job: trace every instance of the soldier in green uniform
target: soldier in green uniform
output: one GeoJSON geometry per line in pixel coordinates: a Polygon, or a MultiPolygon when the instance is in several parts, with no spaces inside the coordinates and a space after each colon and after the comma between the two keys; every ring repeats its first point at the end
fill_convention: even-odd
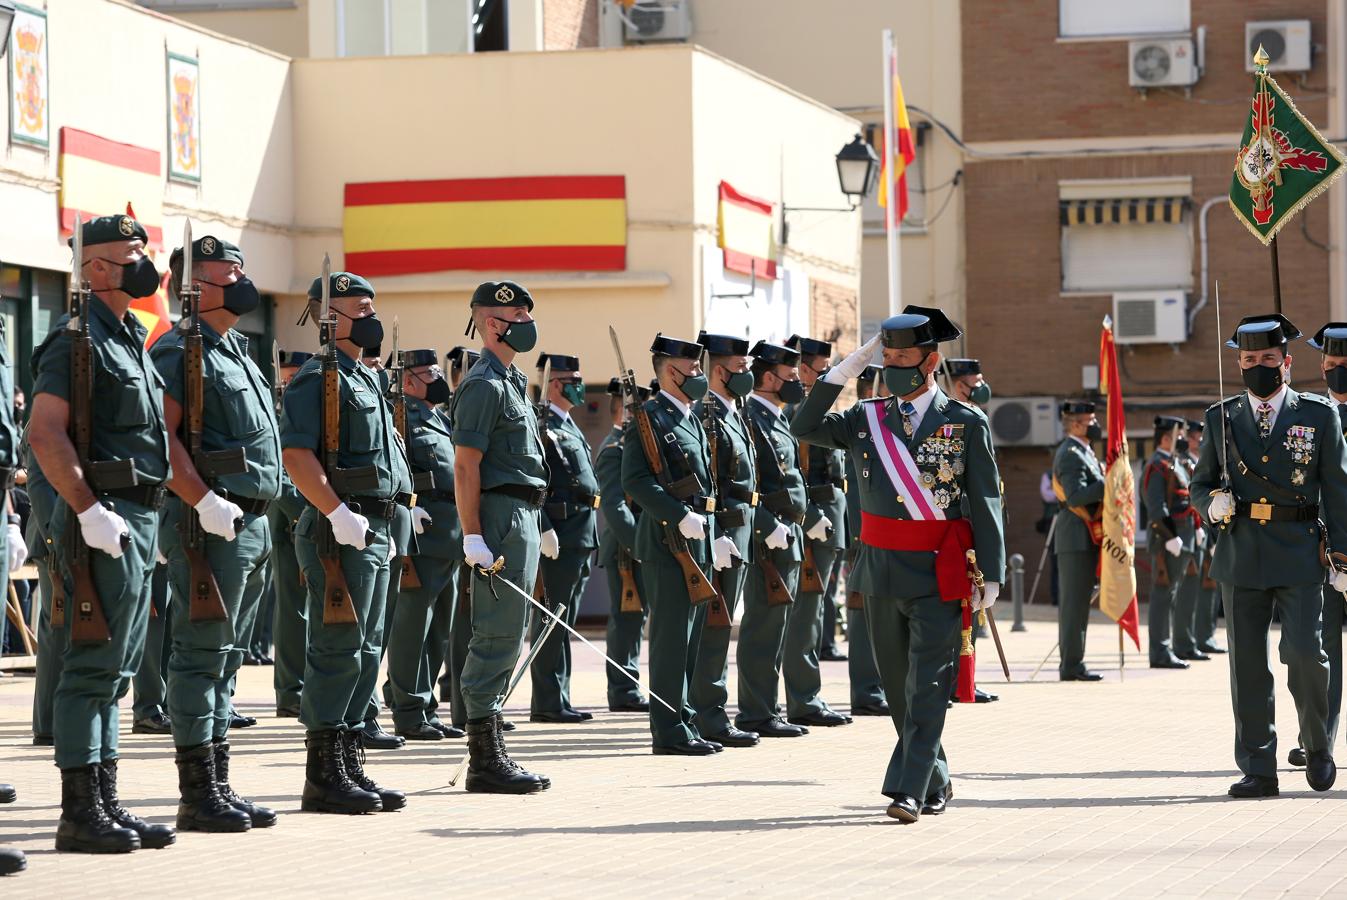
{"type": "Polygon", "coordinates": [[[1184,598],[1183,583],[1191,577],[1189,571],[1194,552],[1197,515],[1190,502],[1188,471],[1176,462],[1177,442],[1185,420],[1170,416],[1156,416],[1155,421],[1155,450],[1143,474],[1141,491],[1148,522],[1148,544],[1152,573],[1148,620],[1150,666],[1154,668],[1187,669],[1189,660],[1210,660],[1209,656],[1197,651],[1192,640],[1192,608],[1181,608],[1179,601],[1184,598]],[[1186,621],[1189,625],[1183,638],[1171,637],[1171,628],[1186,621]],[[1176,655],[1175,648],[1186,651],[1176,655]]]}
{"type": "MultiPolygon", "coordinates": [[[[273,684],[276,698],[276,718],[299,718],[300,712],[307,641],[306,594],[295,553],[294,528],[306,505],[304,498],[282,468],[280,494],[270,506],[267,515],[272,542],[271,573],[275,593],[274,664],[273,684]]],[[[278,350],[279,378],[283,390],[313,354],[309,352],[278,350]]]]}
{"type": "MultiPolygon", "coordinates": [[[[292,482],[308,503],[295,526],[295,551],[307,593],[307,645],[300,718],[306,729],[307,760],[301,808],[306,811],[354,814],[402,809],[406,802],[404,793],[379,787],[364,770],[363,725],[378,677],[380,636],[395,545],[390,531],[399,501],[410,494],[410,479],[377,374],[358,361],[360,354],[381,343],[383,329],[374,309],[374,288],[361,276],[341,271],[328,275],[339,392],[339,468],[373,467],[373,485],[360,494],[338,494],[320,458],[324,411],[322,357],[310,358],[288,384],[284,395],[281,428],[284,464],[292,482]],[[355,613],[354,623],[325,622],[326,576],[319,554],[320,516],[327,518],[355,613]]],[[[320,321],[323,277],[311,283],[304,317],[320,321]]]]}
{"type": "Polygon", "coordinates": [[[162,555],[166,545],[162,544],[151,578],[151,613],[147,627],[146,642],[140,666],[133,680],[133,734],[171,734],[171,725],[167,710],[167,688],[165,668],[171,649],[170,609],[166,558],[162,555]]]}
{"type": "MultiPolygon", "coordinates": [[[[564,603],[566,623],[574,626],[591,569],[590,556],[598,546],[596,511],[600,502],[600,485],[591,462],[592,451],[580,427],[571,419],[570,411],[584,404],[585,388],[578,358],[572,356],[542,353],[537,360],[539,376],[550,359],[549,383],[541,386],[547,406],[541,425],[549,479],[547,500],[542,509],[540,542],[542,558],[540,570],[546,601],[553,609],[564,603]]],[[[571,652],[570,633],[555,627],[530,666],[532,692],[530,721],[572,724],[593,719],[592,714],[573,708],[570,697],[571,652]]],[[[542,615],[534,615],[530,630],[530,643],[537,641],[547,625],[542,615]]]]}
{"type": "MultiPolygon", "coordinates": [[[[599,485],[604,528],[600,536],[598,565],[605,569],[609,589],[610,605],[606,631],[606,653],[633,677],[639,677],[639,663],[642,634],[648,611],[648,604],[640,575],[640,564],[634,557],[636,526],[641,511],[627,501],[621,478],[625,426],[628,420],[623,402],[620,379],[613,378],[608,385],[609,411],[613,426],[598,450],[594,468],[599,485]],[[624,578],[629,578],[637,595],[624,602],[624,578]]],[[[606,666],[608,707],[610,711],[648,713],[649,703],[635,683],[610,663],[606,666]]],[[[639,402],[649,400],[649,390],[638,388],[639,402]]]]}
{"type": "MultiPolygon", "coordinates": [[[[1196,649],[1206,654],[1223,654],[1227,651],[1216,642],[1215,637],[1220,600],[1208,573],[1214,535],[1209,523],[1199,523],[1195,532],[1194,577],[1185,582],[1184,590],[1192,592],[1192,601],[1185,600],[1185,605],[1190,605],[1194,611],[1194,622],[1193,629],[1196,649]]],[[[1186,423],[1188,452],[1181,459],[1188,472],[1190,481],[1196,467],[1204,437],[1204,427],[1202,421],[1189,419],[1186,423]]]]}
{"type": "Polygon", "coordinates": [[[1092,400],[1067,400],[1060,405],[1059,412],[1065,437],[1055,452],[1052,470],[1052,483],[1060,504],[1052,534],[1053,548],[1059,581],[1058,631],[1060,680],[1094,682],[1102,680],[1102,675],[1086,668],[1084,658],[1089,614],[1099,563],[1098,535],[1102,535],[1098,514],[1104,497],[1104,471],[1090,444],[1102,435],[1092,400]]]}
{"type": "MultiPolygon", "coordinates": [[[[433,677],[443,669],[438,682],[438,700],[449,707],[452,731],[462,731],[466,724],[466,712],[462,697],[460,680],[472,632],[469,600],[471,579],[462,559],[462,542],[456,547],[456,558],[459,569],[456,584],[456,608],[452,617],[436,615],[432,620],[430,641],[428,645],[428,665],[433,677]]],[[[477,351],[457,345],[445,356],[451,392],[456,391],[462,380],[480,357],[477,351]]],[[[514,730],[514,724],[502,719],[502,731],[514,730]]],[[[452,394],[451,400],[441,406],[441,411],[449,415],[452,394]]]]}
{"type": "MultiPolygon", "coordinates": [[[[841,562],[845,546],[846,488],[844,453],[829,448],[807,445],[798,447],[798,459],[808,498],[801,571],[803,576],[805,557],[811,562],[822,591],[805,590],[803,577],[788,612],[781,654],[788,722],[800,726],[837,726],[851,723],[851,717],[835,711],[822,699],[818,651],[823,629],[835,633],[836,613],[830,586],[834,586],[833,571],[841,562]]],[[[799,380],[807,392],[828,367],[832,353],[832,343],[793,334],[784,345],[799,354],[799,380]]],[[[786,407],[785,417],[787,424],[793,415],[795,406],[786,407]]]]}
{"type": "MultiPolygon", "coordinates": [[[[4,495],[3,509],[7,516],[5,528],[0,533],[0,559],[8,565],[7,574],[20,568],[28,558],[28,550],[20,525],[20,517],[15,513],[10,490],[14,484],[15,475],[20,462],[20,436],[14,420],[14,398],[13,363],[9,356],[4,319],[0,317],[0,488],[4,495]]],[[[8,617],[0,614],[0,648],[4,645],[8,617]]]]}
{"type": "Polygon", "coordinates": [[[480,574],[503,560],[500,575],[528,594],[534,590],[539,565],[541,508],[546,496],[547,476],[537,418],[527,398],[527,378],[513,363],[517,354],[532,351],[537,339],[533,297],[519,284],[505,281],[481,283],[472,296],[470,330],[480,332],[483,345],[481,357],[454,392],[451,417],[455,450],[455,491],[463,537],[464,560],[472,568],[470,601],[472,633],[460,680],[465,710],[470,758],[466,787],[468,791],[499,793],[532,793],[550,787],[548,778],[527,772],[506,754],[501,715],[505,693],[520,653],[531,607],[524,598],[507,590],[497,591],[489,578],[480,574]]]}
{"type": "Polygon", "coordinates": [[[851,578],[863,595],[872,640],[898,737],[882,790],[892,801],[887,814],[907,824],[945,811],[950,795],[949,768],[941,741],[962,624],[962,600],[972,599],[972,608],[990,608],[999,593],[1005,562],[999,479],[985,416],[942,393],[933,378],[940,362],[938,343],[955,339],[962,333],[940,310],[908,305],[906,313],[886,319],[879,334],[829,371],[798,410],[791,429],[802,440],[847,450],[860,474],[862,511],[861,548],[851,578]],[[867,401],[839,414],[826,412],[849,380],[860,376],[881,338],[885,368],[882,376],[895,397],[867,401]],[[972,549],[987,583],[983,592],[975,591],[966,553],[972,549]]]}
{"type": "Polygon", "coordinates": [[[1288,686],[1296,704],[1301,742],[1307,754],[1306,780],[1313,790],[1328,791],[1337,776],[1328,729],[1329,664],[1322,645],[1325,576],[1331,574],[1331,588],[1340,594],[1347,586],[1347,573],[1325,569],[1321,557],[1322,529],[1315,524],[1323,514],[1329,547],[1347,547],[1347,472],[1342,421],[1326,398],[1293,390],[1286,384],[1291,360],[1287,344],[1301,333],[1280,313],[1243,318],[1228,346],[1236,348],[1245,391],[1206,410],[1204,431],[1214,438],[1204,443],[1190,491],[1204,520],[1220,525],[1221,532],[1214,546],[1211,571],[1222,591],[1231,671],[1231,692],[1235,723],[1235,759],[1244,776],[1228,793],[1240,799],[1278,794],[1273,678],[1268,657],[1269,632],[1274,613],[1281,617],[1280,658],[1288,668],[1288,686]]]}
{"type": "MultiPolygon", "coordinates": [[[[1174,598],[1172,618],[1172,647],[1175,656],[1184,661],[1209,661],[1210,655],[1201,647],[1204,642],[1201,632],[1205,617],[1199,601],[1209,598],[1202,588],[1203,570],[1208,532],[1194,510],[1187,514],[1193,525],[1193,545],[1185,563],[1184,576],[1174,598]]],[[[1190,482],[1196,463],[1199,446],[1193,445],[1191,422],[1180,417],[1177,436],[1173,443],[1173,466],[1183,471],[1183,478],[1190,482]]]]}
{"type": "Polygon", "coordinates": [[[232,681],[246,651],[244,627],[256,611],[245,605],[260,602],[271,539],[265,512],[280,490],[281,448],[270,386],[249,355],[247,338],[233,329],[241,316],[251,312],[260,304],[260,293],[244,272],[244,257],[236,245],[208,234],[192,242],[192,272],[183,272],[183,251],[175,250],[170,262],[175,291],[181,292],[188,283],[199,285],[203,386],[201,452],[241,451],[245,466],[214,477],[199,471],[188,447],[184,354],[189,318],[157,340],[150,354],[164,384],[164,404],[173,472],[166,485],[172,493],[161,516],[159,541],[166,557],[172,608],[172,650],[168,663],[168,703],[179,775],[178,829],[195,831],[236,832],[276,824],[276,813],[239,797],[229,782],[232,681]],[[192,599],[197,589],[181,534],[193,514],[206,534],[204,551],[227,616],[221,620],[192,617],[192,599]]]}
{"type": "MultiPolygon", "coordinates": [[[[754,518],[758,513],[757,480],[752,440],[740,406],[752,389],[753,379],[747,339],[701,332],[697,341],[707,350],[709,393],[694,405],[693,413],[716,443],[714,484],[717,489],[715,519],[718,533],[733,541],[736,552],[730,564],[715,575],[725,604],[727,619],[732,620],[743,592],[753,554],[752,533],[754,518]]],[[[694,726],[708,740],[728,747],[747,747],[759,744],[758,735],[732,725],[725,710],[728,702],[728,660],[732,629],[728,620],[717,625],[708,619],[703,625],[688,696],[695,713],[694,726]]]]}
{"type": "Polygon", "coordinates": [[[40,609],[36,638],[37,643],[32,720],[32,745],[37,746],[53,746],[53,716],[54,696],[60,677],[69,635],[68,629],[52,627],[53,583],[61,580],[59,560],[53,552],[53,540],[48,529],[58,498],[54,490],[43,474],[34,456],[30,442],[25,439],[24,461],[27,474],[26,486],[31,506],[26,544],[32,549],[31,559],[38,570],[38,598],[40,609]]]}
{"type": "MultiPolygon", "coordinates": [[[[76,522],[88,549],[88,566],[111,639],[98,642],[70,642],[65,649],[52,711],[56,763],[62,774],[62,811],[56,837],[57,850],[84,852],[127,852],[142,847],[165,847],[176,839],[168,826],[148,824],[123,809],[117,796],[118,754],[118,700],[125,694],[143,651],[150,600],[150,577],[157,551],[157,515],[170,471],[167,433],[163,424],[162,386],[144,346],[146,331],[129,308],[132,300],[156,293],[160,277],[145,253],[146,231],[128,216],[108,216],[87,222],[82,229],[83,253],[74,266],[77,280],[87,281],[92,293],[87,305],[88,328],[93,385],[90,460],[123,476],[115,487],[104,481],[92,488],[70,438],[72,345],[75,337],[66,315],[34,352],[34,402],[28,437],[42,475],[60,495],[47,525],[66,598],[73,592],[73,576],[64,554],[76,522]]],[[[64,634],[68,637],[77,610],[68,601],[64,634]]]]}
{"type": "MultiPolygon", "coordinates": [[[[851,577],[860,551],[861,511],[860,499],[861,483],[851,454],[846,454],[845,460],[847,477],[847,525],[848,547],[846,558],[847,584],[847,600],[846,604],[848,652],[847,656],[852,716],[888,716],[892,713],[885,697],[864,610],[864,597],[854,585],[851,577]]],[[[882,383],[882,366],[868,365],[856,379],[857,403],[876,397],[877,388],[886,390],[882,383]]]]}

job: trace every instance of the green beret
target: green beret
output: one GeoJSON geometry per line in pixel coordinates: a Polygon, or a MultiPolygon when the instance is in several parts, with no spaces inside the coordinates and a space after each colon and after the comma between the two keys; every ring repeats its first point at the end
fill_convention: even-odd
{"type": "Polygon", "coordinates": [[[534,302],[529,293],[523,286],[511,281],[502,281],[498,282],[485,282],[478,286],[471,298],[470,307],[511,307],[526,306],[530,312],[534,307],[534,302]]]}
{"type": "MultiPolygon", "coordinates": [[[[335,299],[350,297],[364,297],[375,298],[375,292],[371,284],[364,278],[356,274],[345,272],[335,272],[330,274],[330,296],[335,299]]],[[[317,301],[321,299],[322,291],[322,279],[320,275],[313,280],[307,294],[309,300],[317,301]]]]}
{"type": "MultiPolygon", "coordinates": [[[[192,243],[193,263],[208,261],[220,261],[238,263],[241,267],[244,263],[243,254],[237,245],[210,235],[206,235],[192,243]]],[[[182,254],[182,248],[175,248],[171,254],[170,265],[176,267],[181,264],[182,254]]]]}
{"type": "MultiPolygon", "coordinates": [[[[94,245],[127,241],[138,239],[148,244],[148,234],[139,222],[129,216],[118,215],[97,217],[84,223],[82,230],[82,242],[85,247],[94,245]]],[[[73,247],[73,236],[67,243],[73,247]]]]}

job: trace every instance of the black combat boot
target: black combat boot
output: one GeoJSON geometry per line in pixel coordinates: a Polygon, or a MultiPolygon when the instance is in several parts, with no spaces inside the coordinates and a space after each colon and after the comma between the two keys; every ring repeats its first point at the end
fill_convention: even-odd
{"type": "Polygon", "coordinates": [[[56,835],[55,846],[58,851],[96,853],[126,853],[140,848],[140,839],[136,832],[113,822],[103,807],[99,791],[99,767],[92,765],[61,770],[62,790],[62,811],[56,835]]]}
{"type": "Polygon", "coordinates": [[[541,791],[548,787],[538,777],[525,772],[506,755],[500,734],[499,717],[494,716],[467,722],[467,732],[470,760],[465,789],[474,792],[521,794],[541,791]]]}
{"type": "Polygon", "coordinates": [[[25,854],[20,850],[10,847],[0,847],[0,876],[14,874],[25,870],[27,866],[25,854]]]}
{"type": "Polygon", "coordinates": [[[229,778],[230,770],[229,756],[230,746],[227,740],[219,739],[212,744],[214,754],[215,780],[220,794],[226,802],[234,808],[243,812],[249,817],[252,827],[269,827],[275,825],[278,817],[273,810],[253,803],[239,796],[231,787],[229,778]]]}
{"type": "Polygon", "coordinates": [[[501,757],[505,764],[516,771],[537,781],[543,790],[550,787],[550,780],[547,776],[528,772],[508,755],[503,736],[505,723],[501,715],[497,714],[494,718],[495,740],[501,757]]]}
{"type": "Polygon", "coordinates": [[[215,760],[212,743],[207,743],[191,748],[177,748],[175,759],[179,775],[180,802],[178,807],[176,824],[179,830],[218,833],[236,833],[250,830],[251,821],[247,813],[235,808],[221,794],[215,777],[215,760]]]}
{"type": "Polygon", "coordinates": [[[340,733],[343,751],[343,765],[350,780],[361,790],[375,794],[380,798],[382,810],[386,812],[400,810],[406,806],[406,795],[402,792],[380,787],[368,776],[363,767],[365,762],[364,733],[357,729],[340,733]]]}
{"type": "Polygon", "coordinates": [[[118,797],[117,780],[118,761],[113,759],[105,761],[99,765],[99,790],[103,808],[108,816],[115,824],[133,831],[139,836],[141,847],[148,849],[161,849],[175,843],[176,833],[173,828],[166,825],[148,823],[133,814],[122,806],[118,797]]]}
{"type": "Polygon", "coordinates": [[[360,788],[352,781],[345,768],[342,735],[337,730],[309,731],[306,741],[307,752],[306,775],[301,807],[302,811],[349,814],[376,813],[383,808],[379,794],[360,788]]]}

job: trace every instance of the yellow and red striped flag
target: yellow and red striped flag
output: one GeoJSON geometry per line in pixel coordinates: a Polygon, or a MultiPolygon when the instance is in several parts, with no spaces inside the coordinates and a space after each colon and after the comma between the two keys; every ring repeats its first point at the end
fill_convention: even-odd
{"type": "Polygon", "coordinates": [[[61,182],[59,201],[61,234],[71,234],[76,215],[82,215],[86,221],[94,217],[118,214],[129,197],[144,216],[136,218],[146,230],[151,248],[163,248],[162,215],[163,182],[158,151],[116,142],[71,127],[61,127],[59,167],[61,182]]]}
{"type": "Polygon", "coordinates": [[[1126,421],[1118,370],[1116,348],[1110,318],[1106,317],[1102,326],[1100,353],[1100,387],[1107,399],[1107,448],[1105,462],[1105,493],[1102,511],[1103,538],[1101,546],[1099,580],[1099,607],[1130,636],[1139,651],[1138,613],[1135,561],[1136,500],[1134,482],[1125,431],[1126,421]]]}
{"type": "Polygon", "coordinates": [[[889,211],[895,225],[901,222],[907,213],[909,202],[906,178],[906,169],[915,159],[915,143],[901,84],[897,71],[897,57],[895,52],[890,54],[888,62],[890,79],[893,92],[894,136],[885,135],[882,141],[881,153],[882,165],[878,198],[879,205],[889,211]]]}
{"type": "Polygon", "coordinates": [[[777,277],[773,231],[775,223],[774,207],[772,203],[741,192],[722,180],[719,187],[718,222],[718,244],[723,251],[723,266],[725,270],[751,275],[756,271],[757,277],[772,280],[777,277]]]}

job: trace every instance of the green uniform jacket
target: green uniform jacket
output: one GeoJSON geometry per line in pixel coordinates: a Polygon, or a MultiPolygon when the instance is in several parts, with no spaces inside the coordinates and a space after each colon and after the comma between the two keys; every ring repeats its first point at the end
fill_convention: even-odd
{"type": "Polygon", "coordinates": [[[1053,464],[1053,474],[1065,493],[1067,499],[1059,506],[1053,531],[1053,544],[1055,553],[1092,551],[1096,549],[1087,526],[1068,506],[1088,506],[1103,501],[1105,489],[1104,473],[1101,464],[1091,449],[1073,437],[1066,437],[1058,447],[1053,464]]]}
{"type": "Polygon", "coordinates": [[[5,318],[0,316],[0,467],[13,469],[19,465],[19,451],[20,447],[19,434],[13,416],[14,382],[13,363],[9,355],[6,334],[5,318]]]}
{"type": "Polygon", "coordinates": [[[467,446],[484,454],[480,465],[480,485],[482,492],[507,484],[543,489],[548,483],[536,414],[526,395],[527,378],[515,365],[507,367],[490,349],[483,349],[482,354],[453,394],[450,418],[455,446],[467,446]]]}
{"type": "Polygon", "coordinates": [[[549,440],[544,443],[549,471],[548,497],[542,515],[540,531],[555,530],[561,550],[590,551],[599,546],[597,531],[597,512],[593,500],[600,495],[600,486],[591,461],[592,451],[583,433],[570,416],[559,416],[555,409],[548,408],[545,425],[549,440]]]}
{"type": "Polygon", "coordinates": [[[804,530],[818,520],[818,511],[810,507],[804,480],[799,468],[799,442],[784,415],[778,414],[751,395],[745,402],[744,417],[753,440],[757,467],[759,504],[753,523],[754,541],[761,543],[775,530],[778,523],[786,525],[793,539],[789,548],[780,551],[796,562],[803,559],[802,543],[804,530]]]}
{"type": "MultiPolygon", "coordinates": [[[[622,487],[643,512],[636,525],[635,554],[638,561],[647,562],[670,553],[664,542],[667,527],[676,530],[679,523],[691,509],[685,500],[673,497],[661,486],[648,461],[639,437],[634,433],[623,445],[622,487]]],[[[644,405],[660,450],[663,463],[673,483],[693,473],[701,485],[700,497],[705,497],[710,484],[709,465],[705,436],[700,421],[695,414],[685,415],[661,392],[644,405]]],[[[710,539],[714,528],[708,523],[707,540],[688,540],[690,554],[706,574],[711,569],[710,539]]]]}
{"type": "MultiPolygon", "coordinates": [[[[1328,523],[1330,547],[1347,547],[1347,470],[1342,423],[1327,399],[1287,388],[1283,405],[1268,439],[1260,438],[1247,392],[1225,401],[1230,487],[1236,501],[1294,505],[1300,496],[1305,504],[1320,504],[1320,516],[1328,523]],[[1275,490],[1241,470],[1236,461],[1236,450],[1247,466],[1278,486],[1275,490]]],[[[1236,515],[1223,529],[1212,553],[1211,577],[1218,582],[1254,589],[1323,583],[1326,572],[1319,559],[1320,530],[1313,521],[1271,521],[1266,524],[1236,515]]],[[[1222,487],[1220,442],[1222,409],[1219,403],[1205,411],[1205,433],[1215,439],[1204,441],[1191,487],[1193,503],[1208,521],[1212,495],[1222,487]]]]}
{"type": "Polygon", "coordinates": [[[1175,536],[1181,539],[1184,551],[1193,552],[1195,544],[1195,524],[1189,512],[1190,503],[1183,493],[1189,490],[1190,476],[1184,465],[1176,465],[1172,453],[1156,449],[1143,473],[1143,495],[1149,531],[1149,547],[1153,550],[1163,549],[1163,544],[1175,536]],[[1166,479],[1167,473],[1172,473],[1174,492],[1170,491],[1166,479]]]}
{"type": "MultiPolygon", "coordinates": [[[[987,419],[975,409],[952,399],[935,387],[935,395],[912,438],[908,442],[920,472],[946,493],[945,515],[957,518],[961,506],[959,496],[966,497],[979,566],[987,581],[1004,583],[1005,553],[998,470],[992,450],[987,419]],[[964,437],[942,442],[936,433],[943,425],[960,426],[964,437]],[[952,481],[942,482],[937,478],[943,462],[953,470],[952,481]]],[[[827,412],[842,390],[841,386],[818,381],[798,411],[791,427],[796,435],[809,442],[848,451],[859,475],[861,512],[892,518],[911,518],[895,492],[878,455],[865,410],[872,402],[885,404],[884,422],[899,440],[903,440],[902,423],[891,397],[865,401],[841,413],[827,412]]],[[[861,544],[849,581],[850,588],[870,597],[897,599],[938,595],[933,553],[885,550],[861,544]]]]}
{"type": "MultiPolygon", "coordinates": [[[[846,529],[844,523],[847,514],[845,454],[838,450],[807,443],[801,449],[809,464],[808,474],[805,478],[810,506],[806,521],[812,524],[817,521],[820,515],[828,517],[832,525],[827,538],[817,543],[824,547],[843,549],[846,545],[846,529]]],[[[786,420],[792,421],[799,405],[786,408],[786,420]]]]}
{"type": "Polygon", "coordinates": [[[600,445],[595,466],[601,497],[601,508],[605,526],[599,541],[598,565],[605,567],[616,566],[619,546],[633,556],[639,511],[628,504],[622,485],[622,469],[624,446],[623,430],[615,426],[600,445]]]}
{"type": "Polygon", "coordinates": [[[458,559],[462,556],[460,524],[453,499],[455,454],[450,423],[446,415],[422,401],[407,397],[407,449],[413,471],[433,474],[432,491],[418,493],[417,505],[425,509],[433,518],[424,533],[417,536],[418,555],[440,559],[458,559]]]}
{"type": "Polygon", "coordinates": [[[704,421],[706,407],[709,403],[715,422],[717,445],[717,474],[716,485],[720,491],[717,501],[717,510],[739,510],[745,525],[722,530],[735,541],[743,561],[750,562],[754,559],[752,528],[758,522],[770,532],[775,528],[775,518],[761,504],[751,505],[749,499],[757,489],[756,460],[755,449],[744,414],[737,408],[728,406],[713,393],[694,405],[693,414],[704,421]]]}

